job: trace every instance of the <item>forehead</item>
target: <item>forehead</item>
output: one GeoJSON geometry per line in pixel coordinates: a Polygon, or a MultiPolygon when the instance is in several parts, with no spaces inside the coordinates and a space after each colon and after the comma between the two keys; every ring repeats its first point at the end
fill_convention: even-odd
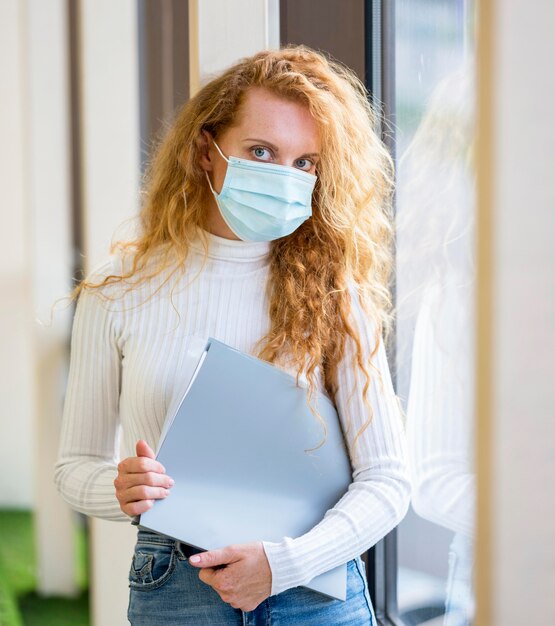
{"type": "Polygon", "coordinates": [[[311,115],[307,107],[302,103],[285,98],[261,87],[251,87],[245,92],[232,129],[235,138],[241,139],[249,137],[263,138],[279,146],[298,147],[303,151],[319,152],[319,132],[317,123],[311,115]]]}

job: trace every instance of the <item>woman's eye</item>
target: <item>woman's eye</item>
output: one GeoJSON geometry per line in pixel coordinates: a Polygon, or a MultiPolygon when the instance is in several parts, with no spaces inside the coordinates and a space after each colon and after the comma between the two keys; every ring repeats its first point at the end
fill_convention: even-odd
{"type": "MultiPolygon", "coordinates": [[[[256,159],[268,161],[272,159],[273,156],[271,150],[265,147],[261,146],[256,146],[249,149],[256,159]]],[[[307,171],[311,169],[314,164],[310,159],[300,158],[295,163],[295,167],[302,170],[307,171]]]]}
{"type": "Polygon", "coordinates": [[[270,154],[270,152],[267,148],[261,147],[255,147],[251,149],[255,157],[260,159],[264,159],[264,153],[266,153],[270,154]]]}
{"type": "Polygon", "coordinates": [[[302,159],[298,159],[296,163],[299,168],[299,169],[308,170],[312,167],[313,163],[313,162],[308,159],[306,159],[300,158],[302,159]]]}

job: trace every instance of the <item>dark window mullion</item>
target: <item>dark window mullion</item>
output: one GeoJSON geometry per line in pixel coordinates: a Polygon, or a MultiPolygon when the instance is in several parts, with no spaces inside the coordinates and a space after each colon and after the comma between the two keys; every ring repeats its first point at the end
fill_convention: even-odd
{"type": "MultiPolygon", "coordinates": [[[[395,0],[365,0],[365,72],[366,86],[371,95],[372,101],[382,113],[377,130],[395,162],[396,156],[395,110],[395,0]]],[[[394,529],[368,552],[367,565],[367,578],[377,618],[381,626],[404,626],[398,615],[397,602],[397,574],[398,570],[397,549],[397,529],[394,529]]],[[[387,353],[394,389],[397,390],[396,353],[396,329],[394,325],[387,348],[387,353]]],[[[394,307],[396,303],[396,288],[395,273],[394,271],[390,287],[394,307]]],[[[393,212],[395,215],[395,196],[393,202],[393,212]]]]}

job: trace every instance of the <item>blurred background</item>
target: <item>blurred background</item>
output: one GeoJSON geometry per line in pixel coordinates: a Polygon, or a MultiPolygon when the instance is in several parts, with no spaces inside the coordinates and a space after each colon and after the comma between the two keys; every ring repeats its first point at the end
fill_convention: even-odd
{"type": "Polygon", "coordinates": [[[548,151],[555,142],[555,126],[552,118],[555,5],[541,1],[415,0],[13,0],[0,0],[1,138],[1,378],[2,413],[0,431],[5,466],[0,481],[0,626],[82,624],[113,626],[127,623],[127,577],[136,536],[136,528],[72,512],[56,491],[53,476],[68,367],[73,308],[64,298],[77,280],[107,257],[111,240],[131,235],[139,204],[141,178],[154,142],[163,134],[178,109],[209,78],[243,56],[289,43],[304,43],[350,66],[366,85],[382,116],[377,129],[396,161],[396,270],[392,286],[397,310],[396,333],[388,351],[391,374],[405,414],[414,495],[408,515],[398,527],[364,555],[371,594],[380,624],[399,626],[517,626],[555,623],[553,530],[549,480],[555,477],[552,366],[555,336],[553,159],[548,151]]]}

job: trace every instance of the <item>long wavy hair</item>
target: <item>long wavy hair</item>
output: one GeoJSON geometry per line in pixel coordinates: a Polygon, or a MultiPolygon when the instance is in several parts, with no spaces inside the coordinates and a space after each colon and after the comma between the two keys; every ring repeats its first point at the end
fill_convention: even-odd
{"type": "MultiPolygon", "coordinates": [[[[381,335],[387,343],[393,317],[389,283],[393,262],[393,222],[391,204],[394,177],[392,159],[375,130],[380,116],[365,87],[352,70],[333,59],[304,45],[289,45],[277,50],[265,50],[242,59],[208,82],[179,109],[158,140],[144,175],[138,235],[132,240],[114,242],[111,247],[132,256],[129,271],[105,277],[100,284],[82,280],[70,294],[75,299],[83,288],[92,289],[120,281],[137,285],[171,266],[172,270],[160,287],[177,271],[184,272],[191,238],[201,235],[206,251],[209,242],[198,227],[204,228],[210,191],[200,163],[202,130],[207,130],[216,138],[234,122],[247,89],[259,86],[306,106],[320,130],[321,148],[312,203],[312,215],[294,233],[271,242],[268,288],[271,330],[256,343],[257,357],[277,365],[285,354],[297,369],[297,382],[304,369],[308,385],[309,404],[316,387],[316,375],[320,368],[325,387],[332,400],[336,398],[338,365],[346,352],[348,337],[354,342],[353,365],[367,377],[362,394],[371,415],[356,436],[352,447],[374,415],[366,394],[370,384],[370,369],[380,372],[372,363],[381,335]],[[350,317],[352,293],[358,294],[362,307],[375,323],[375,346],[370,358],[365,358],[356,326],[350,317]],[[154,270],[146,271],[148,262],[156,252],[154,270]]],[[[326,435],[326,422],[317,414],[326,435]]]]}

